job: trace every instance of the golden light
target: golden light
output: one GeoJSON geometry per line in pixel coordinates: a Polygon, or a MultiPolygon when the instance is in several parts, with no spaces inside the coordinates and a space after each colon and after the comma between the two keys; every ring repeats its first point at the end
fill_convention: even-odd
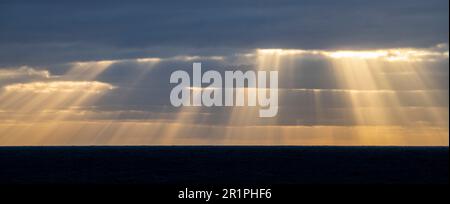
{"type": "Polygon", "coordinates": [[[157,63],[161,61],[163,59],[159,58],[140,58],[136,59],[137,62],[142,63],[157,63]]]}
{"type": "Polygon", "coordinates": [[[388,51],[335,51],[331,52],[324,52],[324,55],[328,56],[332,58],[336,58],[339,59],[343,58],[358,59],[375,59],[388,56],[388,51]]]}
{"type": "Polygon", "coordinates": [[[390,49],[368,50],[312,50],[290,49],[256,49],[256,56],[276,56],[280,57],[308,55],[326,57],[334,59],[357,59],[368,60],[372,59],[376,60],[397,61],[430,61],[448,59],[448,50],[444,51],[441,50],[443,45],[436,45],[438,46],[429,49],[409,48],[394,48],[390,49]]]}
{"type": "Polygon", "coordinates": [[[115,87],[109,84],[95,81],[54,81],[50,82],[43,82],[21,83],[4,86],[4,90],[7,92],[20,92],[41,93],[48,93],[75,92],[94,93],[98,93],[109,90],[111,90],[115,87]]]}
{"type": "Polygon", "coordinates": [[[23,76],[30,77],[35,77],[46,78],[50,78],[50,73],[46,70],[37,70],[30,67],[24,66],[22,66],[16,69],[0,69],[0,79],[4,79],[2,80],[8,79],[12,79],[20,77],[25,77],[23,76]]]}
{"type": "MultiPolygon", "coordinates": [[[[93,105],[106,94],[116,91],[115,86],[97,80],[98,76],[114,64],[123,61],[97,61],[72,63],[71,68],[65,75],[53,76],[47,71],[40,71],[26,67],[14,70],[0,69],[0,79],[13,78],[20,76],[35,76],[41,80],[8,84],[3,86],[0,93],[0,145],[413,145],[448,145],[448,106],[439,105],[438,95],[448,93],[441,90],[430,90],[433,80],[418,71],[437,61],[448,61],[448,51],[441,46],[430,48],[402,48],[363,50],[312,50],[290,49],[257,49],[250,53],[241,54],[244,58],[238,63],[254,65],[257,70],[278,70],[285,78],[279,79],[293,85],[298,79],[295,75],[307,73],[305,65],[299,62],[306,59],[322,60],[332,66],[330,74],[337,83],[337,88],[280,87],[280,102],[299,93],[308,93],[314,106],[308,107],[317,121],[324,121],[331,118],[329,110],[346,113],[340,119],[352,122],[347,124],[302,124],[303,115],[294,116],[299,120],[284,125],[282,119],[287,112],[281,112],[278,117],[262,119],[258,117],[259,107],[228,107],[224,123],[207,123],[213,118],[221,116],[214,112],[206,110],[201,107],[183,107],[175,110],[162,105],[156,113],[133,110],[103,111],[93,108],[92,110],[82,109],[93,105]],[[406,87],[411,86],[411,90],[402,90],[397,87],[398,81],[385,71],[400,71],[406,87]],[[345,107],[328,107],[326,102],[340,96],[344,97],[345,107]],[[139,114],[142,118],[122,120],[119,116],[128,112],[132,114],[139,114]],[[423,105],[405,105],[404,94],[423,105]]],[[[223,62],[228,59],[223,56],[177,56],[169,58],[145,58],[122,60],[145,65],[137,77],[126,85],[132,87],[142,82],[158,63],[167,60],[191,61],[196,60],[215,60],[223,62]]],[[[249,88],[237,88],[237,91],[249,92],[249,88]]],[[[190,90],[203,90],[208,88],[194,88],[190,90]]],[[[126,93],[120,96],[127,99],[126,93]]],[[[298,108],[303,108],[301,104],[297,104],[298,108]]]]}

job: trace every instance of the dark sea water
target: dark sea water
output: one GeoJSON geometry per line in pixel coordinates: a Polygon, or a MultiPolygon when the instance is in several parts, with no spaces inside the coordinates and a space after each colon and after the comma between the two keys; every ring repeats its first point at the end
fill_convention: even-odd
{"type": "Polygon", "coordinates": [[[106,147],[91,146],[89,147],[0,147],[0,184],[50,184],[55,183],[62,184],[133,184],[304,184],[367,183],[448,183],[449,147],[267,147],[232,147],[216,146],[212,147],[204,146],[173,146],[156,147],[152,146],[106,147]]]}

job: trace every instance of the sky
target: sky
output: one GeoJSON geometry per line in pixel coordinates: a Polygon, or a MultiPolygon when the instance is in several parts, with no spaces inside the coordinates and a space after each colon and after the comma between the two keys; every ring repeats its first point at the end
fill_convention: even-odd
{"type": "Polygon", "coordinates": [[[17,145],[358,145],[449,146],[449,66],[448,62],[449,10],[448,0],[342,0],[306,0],[252,1],[238,0],[216,1],[111,1],[18,1],[0,0],[0,146],[17,145]],[[173,107],[170,103],[170,92],[174,85],[169,83],[171,73],[177,69],[192,73],[193,62],[201,62],[203,71],[250,70],[279,71],[279,107],[277,116],[272,118],[258,118],[258,107],[173,107]]]}

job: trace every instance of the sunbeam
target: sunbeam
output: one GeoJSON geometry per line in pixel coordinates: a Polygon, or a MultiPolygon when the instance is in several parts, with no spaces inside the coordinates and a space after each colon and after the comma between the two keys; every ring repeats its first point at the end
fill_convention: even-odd
{"type": "MultiPolygon", "coordinates": [[[[257,49],[250,53],[236,54],[237,57],[223,56],[192,56],[161,58],[152,57],[120,60],[79,62],[69,63],[70,68],[65,74],[56,76],[46,70],[24,67],[17,69],[0,69],[1,88],[0,99],[0,145],[91,145],[95,144],[116,145],[198,145],[202,144],[221,145],[448,145],[448,91],[429,73],[439,63],[448,63],[448,51],[439,45],[430,49],[408,48],[399,48],[380,50],[306,50],[284,49],[257,49]],[[206,107],[202,106],[171,107],[167,104],[157,104],[150,110],[135,104],[136,92],[149,95],[149,102],[165,96],[152,96],[157,89],[146,85],[154,74],[163,72],[168,63],[175,62],[189,66],[195,60],[204,60],[211,64],[221,65],[231,63],[249,65],[247,70],[260,71],[279,71],[280,83],[276,89],[279,100],[279,113],[275,117],[263,118],[258,116],[259,106],[206,107]],[[132,75],[124,75],[115,84],[101,81],[107,71],[122,71],[129,68],[124,65],[134,66],[132,75]],[[321,78],[315,78],[318,72],[321,78]]],[[[242,92],[247,105],[249,93],[269,93],[269,87],[235,87],[235,94],[242,92]]],[[[190,87],[188,91],[198,95],[212,87],[190,87]]]]}

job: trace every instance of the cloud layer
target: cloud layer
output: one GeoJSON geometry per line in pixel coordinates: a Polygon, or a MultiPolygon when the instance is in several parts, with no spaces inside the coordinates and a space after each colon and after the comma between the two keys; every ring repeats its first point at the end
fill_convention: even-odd
{"type": "Polygon", "coordinates": [[[105,1],[73,2],[48,0],[39,2],[29,1],[7,1],[1,1],[0,14],[0,64],[42,64],[58,62],[135,58],[148,56],[163,57],[179,55],[224,55],[259,48],[324,49],[364,49],[406,47],[430,47],[440,43],[448,43],[449,28],[447,0],[395,0],[368,1],[346,0],[342,1],[320,0],[243,1],[239,0],[212,2],[207,0],[195,1],[136,1],[125,3],[118,1],[105,1]]]}

